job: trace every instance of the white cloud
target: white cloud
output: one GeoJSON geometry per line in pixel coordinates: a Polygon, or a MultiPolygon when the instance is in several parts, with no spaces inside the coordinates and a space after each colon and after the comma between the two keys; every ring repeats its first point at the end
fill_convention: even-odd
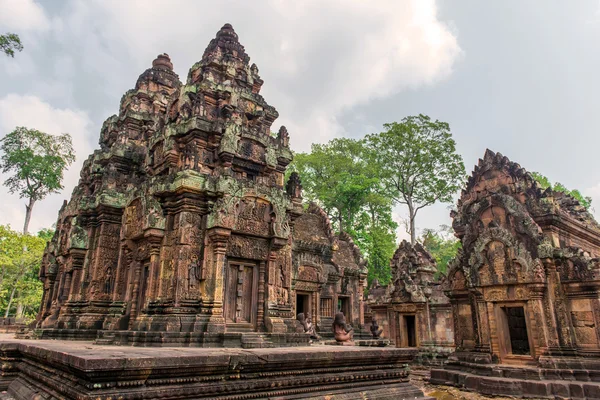
{"type": "MultiPolygon", "coordinates": [[[[291,144],[295,150],[306,151],[312,142],[322,142],[345,134],[341,116],[350,109],[360,114],[360,106],[375,98],[385,98],[405,89],[433,84],[448,77],[461,51],[454,31],[437,17],[435,0],[396,1],[384,0],[369,3],[358,0],[327,0],[243,2],[222,0],[217,8],[211,3],[187,0],[155,1],[149,6],[147,0],[74,0],[56,4],[52,18],[34,0],[0,0],[0,25],[6,29],[19,27],[26,48],[13,59],[0,60],[0,67],[12,78],[2,100],[3,107],[0,111],[0,136],[20,124],[55,133],[70,132],[76,142],[78,162],[68,173],[64,192],[45,201],[43,207],[49,215],[42,215],[41,209],[34,210],[34,223],[44,227],[53,223],[63,198],[67,197],[76,181],[80,164],[96,146],[102,120],[117,111],[119,100],[124,92],[134,86],[137,76],[149,67],[158,53],[169,53],[182,82],[186,80],[188,69],[201,58],[205,47],[224,23],[232,23],[248,53],[257,65],[265,82],[262,93],[266,100],[278,109],[280,117],[273,129],[285,124],[291,134],[291,144]]],[[[22,221],[22,201],[11,195],[13,217],[0,216],[0,223],[22,221]]],[[[373,130],[372,120],[356,118],[352,123],[353,129],[367,133],[373,130]]]]}
{"type": "Polygon", "coordinates": [[[13,31],[17,33],[30,30],[34,31],[47,30],[50,26],[50,22],[43,9],[39,4],[32,0],[0,0],[0,25],[4,30],[13,31]]]}
{"type": "MultiPolygon", "coordinates": [[[[61,193],[51,195],[37,204],[34,208],[29,231],[34,232],[42,228],[49,227],[56,221],[58,210],[62,204],[63,200],[68,199],[79,178],[79,172],[84,160],[94,150],[89,139],[93,136],[90,130],[92,123],[86,112],[80,110],[62,109],[56,109],[36,96],[25,96],[10,94],[0,99],[0,138],[4,136],[18,126],[24,126],[51,134],[71,133],[77,160],[65,173],[63,184],[65,188],[61,193]]],[[[25,199],[19,199],[18,194],[10,194],[5,186],[0,186],[0,196],[3,200],[0,212],[0,223],[9,224],[16,230],[22,229],[25,213],[25,199]]],[[[5,176],[0,174],[0,180],[4,182],[5,176]]]]}
{"type": "Polygon", "coordinates": [[[311,0],[293,3],[279,0],[245,3],[223,1],[221,7],[206,7],[207,3],[181,0],[153,3],[150,8],[145,1],[90,0],[71,3],[56,31],[59,41],[69,41],[81,59],[78,67],[97,72],[102,88],[111,96],[120,96],[123,89],[133,86],[135,77],[144,70],[159,52],[169,53],[182,80],[186,79],[188,67],[200,59],[205,46],[224,22],[231,22],[252,59],[258,66],[265,81],[263,92],[268,102],[279,109],[281,117],[277,124],[286,124],[292,135],[292,145],[299,150],[307,150],[310,142],[322,142],[345,133],[338,118],[342,111],[358,106],[375,98],[383,98],[405,89],[434,83],[447,77],[461,52],[455,35],[449,27],[437,18],[437,8],[434,0],[364,2],[359,0],[311,0]]]}

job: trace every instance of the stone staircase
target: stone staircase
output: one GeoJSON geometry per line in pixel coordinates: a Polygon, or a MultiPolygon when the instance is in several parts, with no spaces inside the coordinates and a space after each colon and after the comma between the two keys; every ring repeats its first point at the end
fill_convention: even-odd
{"type": "Polygon", "coordinates": [[[94,344],[99,345],[113,345],[115,342],[115,334],[113,333],[106,332],[102,332],[100,336],[99,337],[95,339],[94,344]]]}
{"type": "Polygon", "coordinates": [[[241,337],[241,347],[246,349],[257,348],[271,348],[276,347],[275,344],[270,341],[266,335],[260,333],[251,332],[247,333],[243,333],[241,337]]]}

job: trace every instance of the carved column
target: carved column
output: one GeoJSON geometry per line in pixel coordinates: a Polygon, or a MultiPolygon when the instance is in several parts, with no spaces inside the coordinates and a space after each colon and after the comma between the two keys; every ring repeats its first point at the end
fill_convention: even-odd
{"type": "Polygon", "coordinates": [[[194,330],[215,333],[221,333],[225,331],[225,321],[223,313],[224,275],[223,273],[226,261],[227,244],[231,233],[230,229],[215,227],[207,231],[207,243],[205,255],[206,279],[204,283],[205,295],[203,305],[210,316],[205,324],[197,318],[194,330]]]}
{"type": "Polygon", "coordinates": [[[87,250],[79,249],[71,249],[72,264],[73,274],[70,292],[69,301],[76,301],[80,299],[82,273],[84,265],[86,258],[87,250]]]}
{"type": "MultiPolygon", "coordinates": [[[[488,315],[492,316],[492,318],[489,318],[489,341],[490,343],[489,348],[489,352],[496,358],[500,359],[501,354],[499,338],[498,332],[499,322],[496,317],[495,312],[495,306],[493,302],[487,302],[486,305],[487,310],[486,311],[488,315]]],[[[460,334],[460,330],[456,330],[455,335],[460,334]]]]}
{"type": "Polygon", "coordinates": [[[558,341],[548,340],[553,344],[548,346],[552,350],[558,351],[562,352],[572,350],[574,342],[571,337],[570,320],[567,314],[566,306],[559,276],[555,263],[552,259],[547,258],[542,261],[546,269],[548,286],[546,301],[546,310],[549,324],[550,337],[552,340],[552,332],[558,341]]]}
{"type": "Polygon", "coordinates": [[[534,339],[536,342],[535,356],[538,357],[541,355],[546,354],[548,349],[548,324],[546,320],[546,314],[544,310],[544,304],[543,297],[547,287],[543,284],[536,284],[529,287],[530,297],[529,303],[535,325],[532,330],[536,333],[534,339]]]}
{"type": "Polygon", "coordinates": [[[147,300],[152,301],[156,300],[158,296],[158,289],[160,269],[160,256],[162,240],[164,235],[163,230],[154,230],[156,231],[154,235],[148,235],[148,239],[150,247],[149,251],[150,255],[150,261],[149,280],[147,289],[147,300]]]}
{"type": "Polygon", "coordinates": [[[359,294],[358,292],[359,300],[359,325],[361,328],[364,327],[365,322],[364,321],[364,292],[367,282],[367,275],[362,273],[359,277],[359,294]]]}
{"type": "Polygon", "coordinates": [[[459,325],[459,307],[457,299],[450,298],[451,308],[452,308],[453,322],[455,342],[456,349],[459,350],[462,348],[463,335],[459,325]]]}
{"type": "Polygon", "coordinates": [[[266,264],[263,260],[259,264],[259,272],[258,295],[257,322],[257,331],[264,331],[265,329],[264,319],[265,309],[265,288],[267,284],[265,277],[266,268],[266,264]]]}
{"type": "Polygon", "coordinates": [[[477,333],[478,337],[478,343],[477,350],[481,352],[489,353],[491,351],[490,336],[490,319],[494,319],[489,317],[490,313],[486,302],[483,297],[481,293],[475,295],[476,309],[477,309],[478,329],[477,333]]]}
{"type": "Polygon", "coordinates": [[[131,294],[131,297],[128,301],[131,303],[130,312],[129,328],[130,330],[138,314],[138,307],[139,295],[140,281],[142,262],[138,260],[134,260],[132,265],[133,267],[133,286],[131,294]]]}
{"type": "Polygon", "coordinates": [[[598,286],[598,282],[595,282],[594,287],[594,293],[593,298],[590,298],[591,306],[593,314],[595,329],[596,334],[598,342],[598,347],[600,347],[600,287],[598,286]]]}

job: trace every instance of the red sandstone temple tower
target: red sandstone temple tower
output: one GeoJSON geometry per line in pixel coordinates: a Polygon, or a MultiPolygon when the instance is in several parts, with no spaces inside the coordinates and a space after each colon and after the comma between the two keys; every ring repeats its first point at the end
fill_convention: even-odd
{"type": "MultiPolygon", "coordinates": [[[[293,174],[284,186],[285,169],[292,159],[287,130],[283,126],[273,135],[271,128],[279,113],[258,94],[263,83],[230,24],[226,24],[209,44],[201,60],[190,69],[185,85],[180,82],[167,55],[160,55],[139,78],[134,89],[123,95],[118,116],[112,116],[103,124],[99,148],[84,163],[80,181],[68,203],[60,210],[56,234],[47,248],[40,277],[44,282],[44,295],[37,322],[43,337],[95,338],[126,343],[193,343],[204,346],[217,346],[248,332],[268,332],[277,342],[289,344],[297,330],[296,313],[310,312],[316,325],[329,332],[332,316],[341,308],[355,328],[363,325],[362,300],[367,267],[348,235],[333,235],[327,217],[315,206],[303,211],[301,185],[297,175],[293,174]]],[[[295,339],[304,344],[305,334],[295,339]]]]}

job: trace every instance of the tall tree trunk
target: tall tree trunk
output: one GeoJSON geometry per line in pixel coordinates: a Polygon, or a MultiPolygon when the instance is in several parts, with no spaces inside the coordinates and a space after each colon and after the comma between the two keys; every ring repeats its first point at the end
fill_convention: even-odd
{"type": "Polygon", "coordinates": [[[17,286],[15,281],[15,285],[14,285],[10,295],[9,301],[5,312],[4,318],[8,318],[10,310],[14,297],[16,290],[16,288],[17,286]]]}
{"type": "Polygon", "coordinates": [[[27,205],[26,203],[26,213],[23,231],[23,235],[28,233],[28,228],[30,221],[33,207],[36,201],[32,198],[29,199],[29,204],[27,205]]]}
{"type": "Polygon", "coordinates": [[[411,243],[413,246],[416,242],[415,220],[416,213],[413,206],[412,201],[410,198],[408,202],[409,214],[409,228],[411,239],[411,243]]]}
{"type": "Polygon", "coordinates": [[[21,319],[23,318],[24,310],[23,304],[20,302],[17,303],[16,315],[15,315],[17,319],[21,319]]]}

